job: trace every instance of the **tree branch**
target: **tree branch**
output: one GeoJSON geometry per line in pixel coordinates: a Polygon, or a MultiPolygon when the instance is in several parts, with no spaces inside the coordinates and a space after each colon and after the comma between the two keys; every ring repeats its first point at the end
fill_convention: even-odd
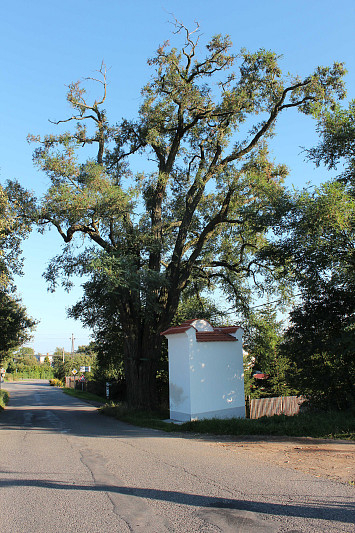
{"type": "Polygon", "coordinates": [[[97,243],[99,246],[107,251],[112,251],[112,246],[102,238],[97,229],[83,224],[75,224],[69,227],[66,233],[61,227],[60,223],[48,216],[43,216],[41,220],[46,220],[55,226],[58,232],[66,243],[70,243],[75,233],[79,232],[88,235],[90,239],[97,243]]]}
{"type": "Polygon", "coordinates": [[[275,121],[278,115],[284,108],[289,107],[296,107],[305,101],[313,98],[311,97],[306,97],[302,101],[289,104],[283,104],[288,93],[301,87],[304,87],[311,83],[310,79],[304,81],[287,88],[284,90],[280,99],[275,105],[268,119],[246,147],[243,149],[238,151],[234,151],[233,153],[226,157],[221,161],[221,166],[241,158],[248,153],[255,147],[259,140],[270,128],[275,121]]]}

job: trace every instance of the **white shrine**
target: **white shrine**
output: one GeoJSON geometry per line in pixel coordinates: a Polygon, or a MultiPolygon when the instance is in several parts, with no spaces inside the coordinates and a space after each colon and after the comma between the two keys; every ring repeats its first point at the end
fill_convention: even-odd
{"type": "Polygon", "coordinates": [[[187,421],[208,418],[245,418],[245,404],[242,337],[244,329],[238,326],[220,327],[213,328],[207,320],[201,319],[195,319],[170,328],[161,333],[168,339],[169,369],[169,386],[170,420],[187,421]]]}

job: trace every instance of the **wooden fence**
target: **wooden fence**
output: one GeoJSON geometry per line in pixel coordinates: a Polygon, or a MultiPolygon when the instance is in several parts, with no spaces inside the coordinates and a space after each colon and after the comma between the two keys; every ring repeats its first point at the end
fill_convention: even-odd
{"type": "Polygon", "coordinates": [[[300,405],[304,402],[304,398],[296,396],[284,396],[280,397],[267,398],[255,399],[249,399],[249,415],[250,419],[257,419],[266,416],[280,415],[282,414],[291,416],[299,413],[300,405]]]}
{"type": "Polygon", "coordinates": [[[74,389],[76,384],[78,383],[79,377],[75,377],[75,379],[74,380],[74,376],[66,376],[65,379],[65,386],[66,388],[70,388],[74,389]]]}

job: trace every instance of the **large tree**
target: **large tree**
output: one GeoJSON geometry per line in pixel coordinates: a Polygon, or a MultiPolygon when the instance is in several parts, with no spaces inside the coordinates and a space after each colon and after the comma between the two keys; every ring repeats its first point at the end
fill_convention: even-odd
{"type": "Polygon", "coordinates": [[[142,103],[136,120],[124,120],[116,126],[110,126],[103,105],[106,98],[106,73],[103,66],[96,81],[102,85],[103,96],[90,104],[81,82],[70,84],[67,98],[74,111],[68,119],[57,121],[77,123],[74,131],[34,139],[40,143],[33,156],[36,164],[48,174],[51,184],[40,208],[40,224],[55,226],[66,244],[64,253],[53,260],[47,272],[47,279],[55,286],[61,270],[66,284],[70,274],[96,271],[105,276],[116,299],[122,335],[125,374],[130,405],[150,407],[155,403],[155,377],[161,350],[161,332],[168,327],[177,311],[182,292],[196,282],[200,289],[219,286],[238,308],[246,299],[249,277],[259,285],[263,275],[265,288],[272,281],[273,273],[271,268],[256,261],[254,252],[266,243],[268,230],[276,221],[285,205],[282,183],[287,169],[270,161],[266,141],[273,135],[277,117],[292,107],[306,114],[317,115],[344,95],[343,65],[339,63],[330,68],[319,67],[305,79],[282,75],[276,53],[264,50],[251,53],[245,50],[236,55],[231,52],[231,43],[228,37],[216,36],[207,45],[204,57],[199,51],[199,31],[191,32],[177,22],[177,33],[186,37],[180,51],[164,43],[149,64],[156,70],[142,91],[142,103]],[[93,244],[75,256],[74,238],[77,234],[93,244]],[[138,155],[143,163],[143,171],[135,174],[128,170],[129,159],[138,155]],[[97,146],[95,159],[79,159],[78,150],[97,146]]]}
{"type": "Polygon", "coordinates": [[[321,141],[318,146],[308,151],[309,158],[318,165],[324,163],[331,169],[342,165],[342,173],[317,189],[300,192],[294,199],[294,207],[282,225],[282,239],[272,247],[286,271],[297,284],[300,292],[299,302],[290,314],[291,322],[285,336],[284,353],[288,355],[292,369],[289,375],[289,382],[318,405],[343,408],[355,403],[355,212],[355,101],[346,110],[338,107],[321,117],[318,128],[321,135],[321,141]]]}

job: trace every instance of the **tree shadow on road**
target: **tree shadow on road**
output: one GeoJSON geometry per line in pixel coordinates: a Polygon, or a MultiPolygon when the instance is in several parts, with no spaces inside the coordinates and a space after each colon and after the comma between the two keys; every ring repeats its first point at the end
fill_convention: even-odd
{"type": "Polygon", "coordinates": [[[220,509],[246,511],[268,515],[274,515],[294,517],[300,517],[308,519],[318,519],[353,524],[355,517],[355,505],[352,499],[346,503],[326,500],[305,501],[299,504],[286,504],[257,501],[221,498],[175,491],[160,490],[156,489],[118,486],[103,484],[95,484],[91,485],[77,484],[76,485],[48,480],[2,480],[1,484],[3,489],[13,487],[32,487],[49,489],[102,492],[152,500],[162,501],[201,508],[220,509]]]}

